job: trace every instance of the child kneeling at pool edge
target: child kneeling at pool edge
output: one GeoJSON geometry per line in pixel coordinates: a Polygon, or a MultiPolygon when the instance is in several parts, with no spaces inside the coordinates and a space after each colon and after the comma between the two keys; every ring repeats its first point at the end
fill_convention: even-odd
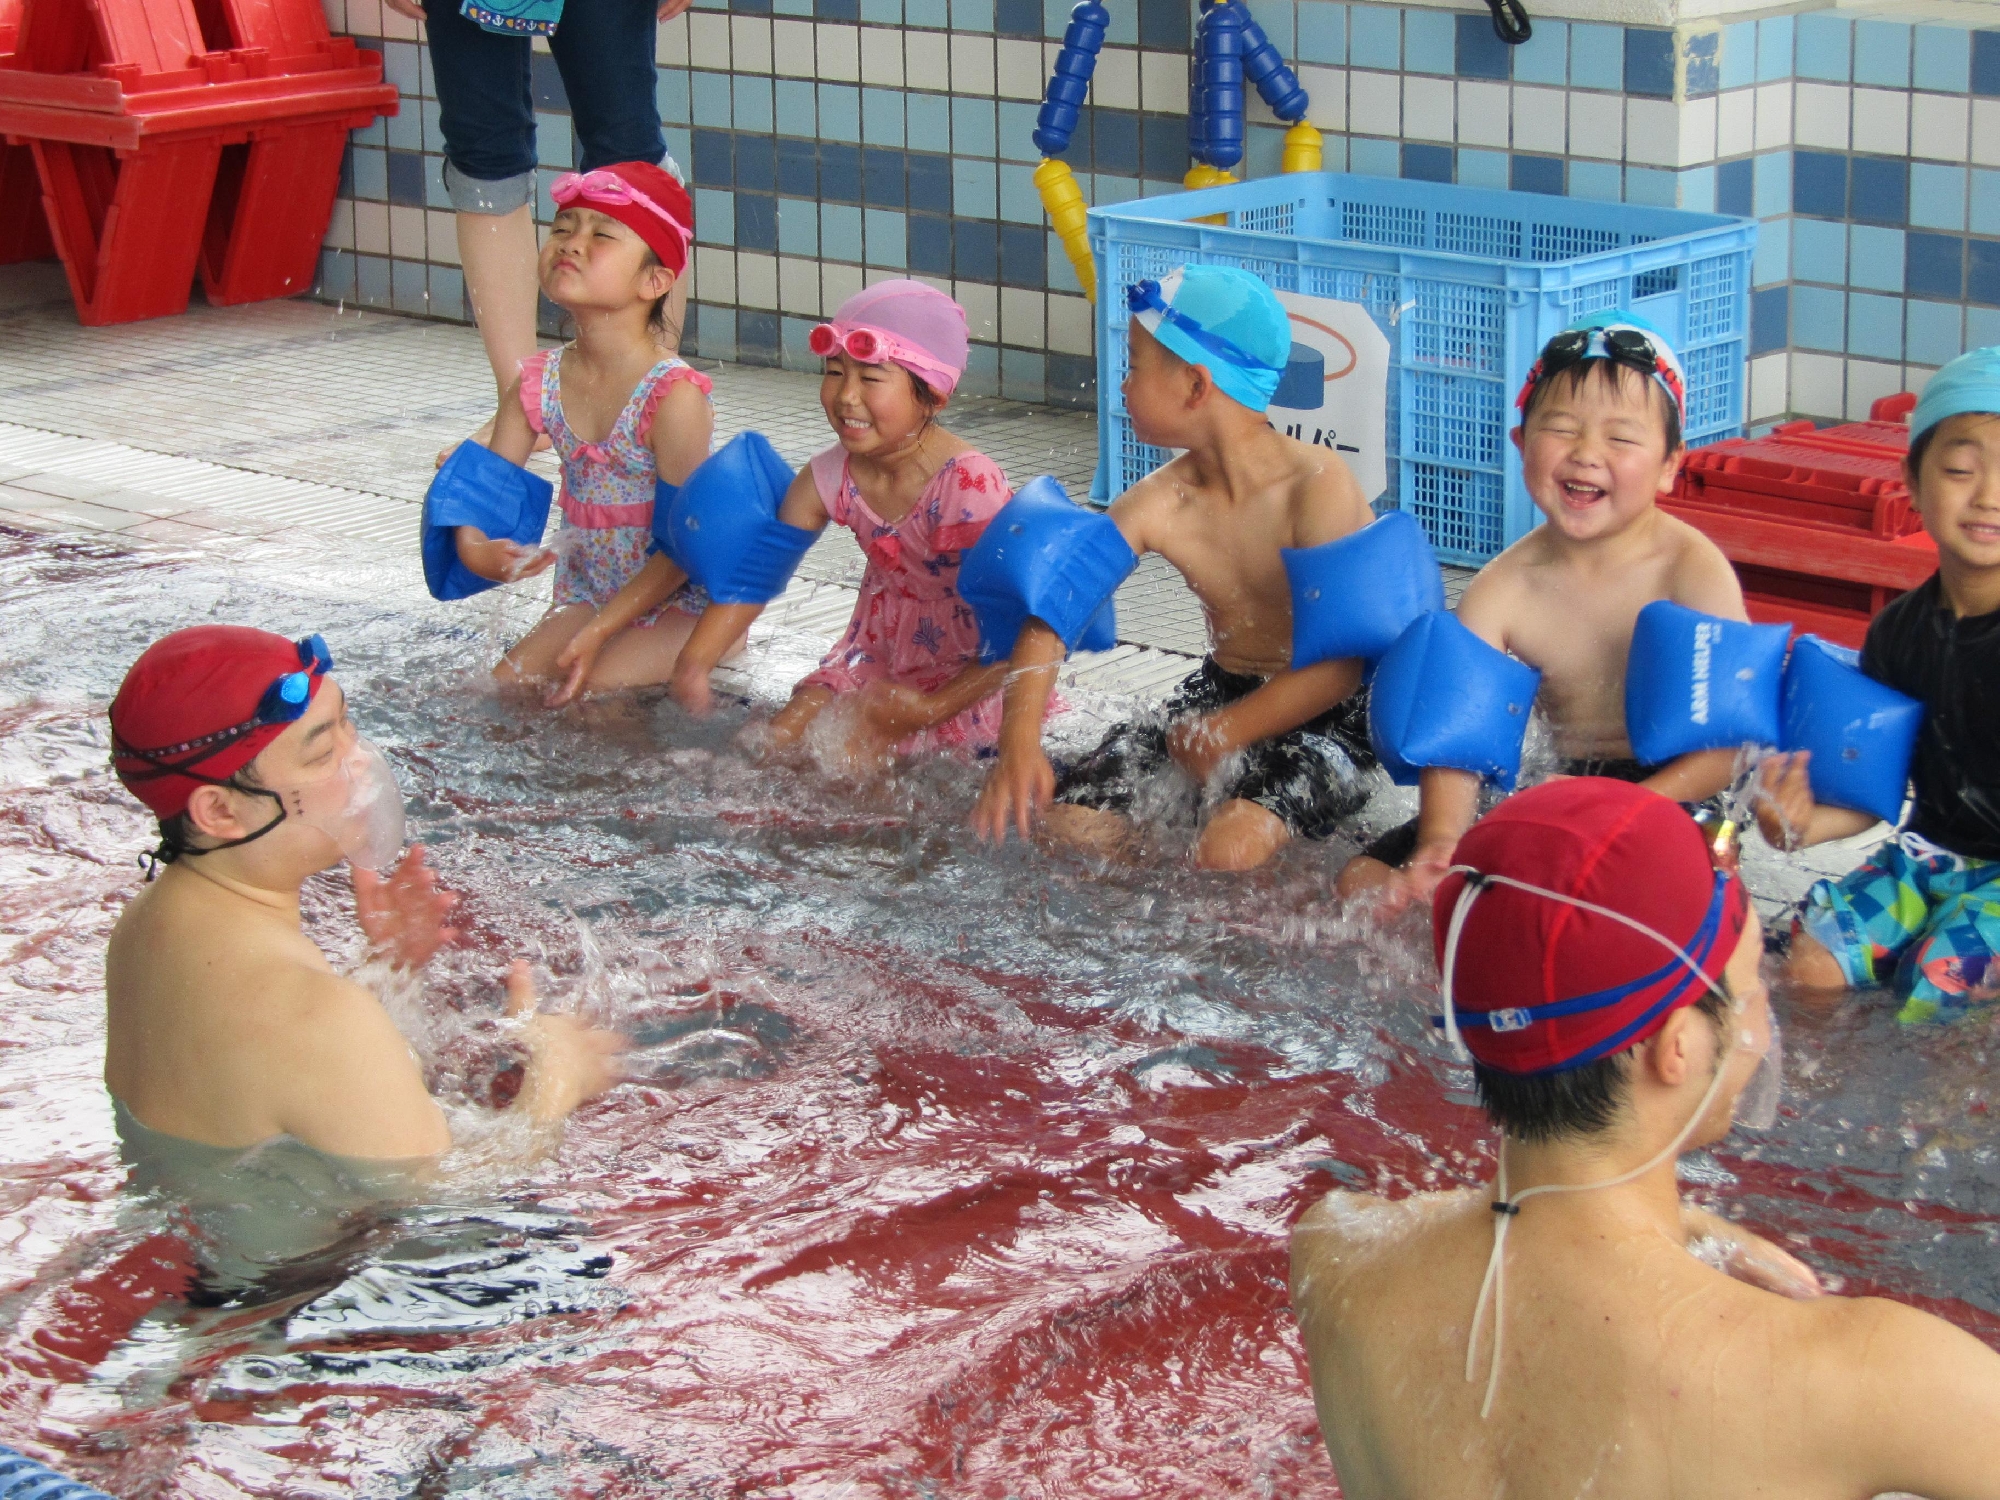
{"type": "Polygon", "coordinates": [[[1158,552],[1180,572],[1205,609],[1212,652],[1169,698],[1166,725],[1124,724],[1059,779],[1040,745],[1043,711],[1065,652],[1061,638],[1040,619],[1030,619],[1013,645],[999,752],[973,815],[976,829],[1000,840],[1011,823],[1025,836],[1038,817],[1058,840],[1110,853],[1129,844],[1135,781],[1177,766],[1220,798],[1201,829],[1193,860],[1201,868],[1243,870],[1262,864],[1294,836],[1323,837],[1367,799],[1361,772],[1372,766],[1358,659],[1292,664],[1292,598],[1280,549],[1317,547],[1360,530],[1374,518],[1352,474],[1335,454],[1277,433],[1264,417],[1290,352],[1289,318],[1271,290],[1253,274],[1231,267],[1190,266],[1158,283],[1144,280],[1128,290],[1130,369],[1122,390],[1138,441],[1187,450],[1118,497],[1108,513],[1134,554],[1158,552]]]}
{"type": "MultiPolygon", "coordinates": [[[[1963,354],[1932,377],[1910,419],[1906,479],[1926,530],[1937,545],[1939,568],[1930,580],[1889,604],[1869,625],[1860,665],[1865,674],[1923,703],[1924,716],[1910,770],[1914,797],[1908,824],[1845,878],[1817,882],[1804,900],[1788,961],[1789,978],[1803,987],[1825,991],[1892,983],[1907,996],[1901,1018],[1918,1022],[2000,997],[2000,681],[2000,346],[1963,354]]],[[[1789,849],[1861,833],[1875,816],[1814,802],[1803,752],[1765,761],[1759,822],[1768,841],[1789,849]]]]}
{"type": "MultiPolygon", "coordinates": [[[[1671,490],[1683,458],[1684,380],[1680,362],[1662,334],[1628,312],[1611,310],[1580,321],[1548,341],[1520,392],[1521,425],[1513,431],[1527,490],[1546,521],[1486,565],[1466,589],[1456,616],[1473,634],[1542,673],[1536,703],[1555,731],[1564,774],[1606,776],[1637,783],[1684,803],[1701,802],[1727,787],[1734,774],[1735,750],[1698,751],[1652,766],[1635,761],[1625,722],[1627,660],[1639,611],[1658,599],[1733,621],[1747,620],[1741,589],[1730,563],[1707,537],[1657,508],[1656,499],[1671,490]]],[[[1454,849],[1479,812],[1480,779],[1473,772],[1429,766],[1421,772],[1420,816],[1378,839],[1341,872],[1340,889],[1345,897],[1386,886],[1403,899],[1429,897],[1452,863],[1454,849]]]]}

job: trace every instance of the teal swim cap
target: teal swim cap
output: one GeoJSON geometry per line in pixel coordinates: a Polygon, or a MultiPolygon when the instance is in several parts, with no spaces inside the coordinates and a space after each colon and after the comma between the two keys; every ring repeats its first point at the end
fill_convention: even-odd
{"type": "Polygon", "coordinates": [[[1942,367],[1928,382],[1909,420],[1911,445],[1947,417],[1968,413],[2000,414],[2000,346],[1990,346],[1967,352],[1942,367]]]}
{"type": "Polygon", "coordinates": [[[1288,362],[1292,341],[1288,316],[1269,286],[1254,274],[1234,267],[1193,265],[1172,272],[1160,281],[1142,280],[1127,287],[1128,306],[1142,326],[1178,357],[1207,369],[1220,391],[1255,412],[1267,411],[1288,362]]]}

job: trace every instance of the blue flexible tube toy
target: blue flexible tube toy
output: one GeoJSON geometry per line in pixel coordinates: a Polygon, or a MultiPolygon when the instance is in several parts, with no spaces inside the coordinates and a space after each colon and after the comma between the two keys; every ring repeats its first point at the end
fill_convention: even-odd
{"type": "Polygon", "coordinates": [[[0,1500],[112,1500],[106,1493],[70,1478],[10,1448],[0,1446],[0,1500]]]}
{"type": "Polygon", "coordinates": [[[1244,104],[1243,97],[1245,12],[1238,0],[1220,0],[1203,11],[1199,31],[1204,42],[1198,66],[1206,135],[1206,162],[1227,170],[1242,161],[1244,142],[1244,104]]]}
{"type": "Polygon", "coordinates": [[[1188,121],[1188,145],[1191,162],[1207,163],[1208,155],[1205,98],[1202,82],[1203,69],[1207,51],[1205,30],[1198,26],[1195,32],[1189,75],[1188,121]]]}
{"type": "Polygon", "coordinates": [[[1309,107],[1309,98],[1296,74],[1284,61],[1278,50],[1246,8],[1243,17],[1243,59],[1244,71],[1263,99],[1281,121],[1292,124],[1304,117],[1309,107]]]}
{"type": "Polygon", "coordinates": [[[1093,0],[1081,0],[1072,11],[1061,48],[1040,107],[1032,140],[1044,156],[1058,156],[1067,150],[1087,94],[1110,18],[1107,10],[1093,0]]]}

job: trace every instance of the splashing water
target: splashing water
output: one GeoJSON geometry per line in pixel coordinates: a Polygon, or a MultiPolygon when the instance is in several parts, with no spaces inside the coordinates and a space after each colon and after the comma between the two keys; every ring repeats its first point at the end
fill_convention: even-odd
{"type": "MultiPolygon", "coordinates": [[[[265,543],[186,555],[0,535],[0,886],[4,899],[0,1264],[0,1435],[121,1496],[264,1495],[1333,1496],[1284,1289],[1287,1225],[1332,1186],[1401,1193],[1484,1178],[1491,1163],[1461,1070],[1431,1040],[1428,939],[1417,917],[1383,935],[1340,916],[1331,883],[1345,847],[1303,845],[1249,879],[1196,876],[1170,860],[1123,871],[974,843],[964,828],[977,773],[939,762],[871,787],[751,764],[732,743],[742,716],[696,723],[656,696],[603,700],[553,715],[493,696],[485,672],[511,630],[503,605],[448,609],[382,584],[414,563],[265,543]],[[125,1193],[101,1083],[103,946],[150,828],[108,775],[103,707],[128,661],[167,629],[218,618],[328,636],[362,728],[390,754],[469,933],[419,987],[387,985],[384,996],[450,1107],[459,1144],[428,1201],[352,1223],[333,1249],[230,1305],[190,1305],[187,1244],[166,1208],[125,1193]],[[496,979],[516,953],[544,967],[544,994],[634,1038],[633,1080],[579,1114],[558,1145],[487,1109],[511,1062],[496,979]]],[[[1690,1190],[1771,1232],[1855,1290],[1893,1289],[2000,1339],[2000,1135],[1991,1118],[1990,1029],[1902,1031],[1866,1002],[1785,1022],[1796,1082],[1778,1131],[1692,1162],[1690,1190]]],[[[333,953],[355,945],[345,881],[326,876],[305,893],[310,930],[333,953]]]]}

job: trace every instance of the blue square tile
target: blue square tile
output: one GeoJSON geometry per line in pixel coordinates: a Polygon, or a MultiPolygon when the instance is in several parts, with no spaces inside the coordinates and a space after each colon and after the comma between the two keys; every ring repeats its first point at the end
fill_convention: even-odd
{"type": "MultiPolygon", "coordinates": [[[[904,18],[901,0],[861,0],[859,18],[863,24],[894,26],[902,26],[904,18]]],[[[743,7],[739,1],[733,8],[740,11],[743,7]]]]}
{"type": "Polygon", "coordinates": [[[1512,47],[1500,39],[1489,15],[1455,15],[1455,72],[1462,77],[1504,80],[1510,77],[1512,47]]]}
{"type": "Polygon", "coordinates": [[[862,150],[863,182],[863,202],[874,207],[902,209],[907,201],[907,179],[904,153],[898,150],[868,147],[862,150]]]}
{"type": "Polygon", "coordinates": [[[863,211],[866,255],[866,263],[870,265],[904,269],[907,263],[905,216],[901,211],[866,207],[863,211]]]}
{"type": "Polygon", "coordinates": [[[777,191],[786,195],[816,199],[819,195],[817,150],[811,141],[781,137],[776,143],[777,159],[777,191]]]}
{"type": "Polygon", "coordinates": [[[907,120],[907,136],[911,145],[925,150],[948,151],[950,144],[950,101],[947,95],[941,94],[910,92],[903,96],[907,120]]]}
{"type": "Polygon", "coordinates": [[[1905,288],[1905,233],[1897,229],[1855,225],[1850,231],[1848,284],[1852,286],[1869,290],[1901,293],[1905,288]]]}
{"type": "Polygon", "coordinates": [[[1628,93],[1648,97],[1673,98],[1675,83],[1674,35],[1672,31],[1651,28],[1625,27],[1623,38],[1623,86],[1628,93]]]}
{"type": "Polygon", "coordinates": [[[1051,403],[1089,410],[1095,410],[1097,395],[1097,364],[1093,357],[1050,352],[1047,357],[1048,375],[1048,399],[1051,403]]]}
{"type": "Polygon", "coordinates": [[[1751,292],[1750,301],[1750,324],[1749,353],[1754,356],[1787,348],[1789,343],[1789,289],[1781,285],[1751,292]]]}
{"type": "Polygon", "coordinates": [[[762,252],[775,252],[778,248],[778,236],[776,199],[769,195],[738,192],[734,196],[735,218],[735,243],[738,248],[762,252]]]}
{"type": "Polygon", "coordinates": [[[1963,296],[1966,285],[1966,243],[1954,234],[1912,234],[1904,255],[1904,289],[1911,296],[1947,296],[1955,299],[1963,296]]]}
{"type": "Polygon", "coordinates": [[[952,150],[959,156],[992,157],[996,153],[995,105],[992,100],[956,97],[951,100],[952,122],[952,150]]]}
{"type": "MultiPolygon", "coordinates": [[[[1347,61],[1347,6],[1326,0],[1298,0],[1297,11],[1298,47],[1297,58],[1299,62],[1339,65],[1347,61]]],[[[1183,50],[1187,47],[1186,6],[1169,0],[1140,0],[1141,45],[1168,50],[1183,50]],[[1179,40],[1152,40],[1147,33],[1148,6],[1152,4],[1183,17],[1179,40]]]]}
{"type": "Polygon", "coordinates": [[[908,203],[911,209],[947,215],[952,212],[951,158],[946,155],[912,151],[907,158],[908,203]]]}
{"type": "Polygon", "coordinates": [[[741,130],[768,134],[774,130],[773,80],[755,75],[736,75],[733,80],[734,128],[741,130]]]}
{"type": "Polygon", "coordinates": [[[998,104],[999,134],[998,156],[1002,159],[1038,162],[1041,154],[1032,141],[1039,104],[1003,101],[998,104]]]}
{"type": "Polygon", "coordinates": [[[691,103],[690,123],[697,128],[728,129],[732,120],[732,107],[729,75],[695,70],[690,73],[691,103]]]}
{"type": "Polygon", "coordinates": [[[1140,196],[1140,183],[1135,179],[1106,174],[1093,174],[1082,180],[1087,200],[1094,207],[1108,206],[1134,200],[1140,196]]]}
{"type": "Polygon", "coordinates": [[[1784,218],[1762,222],[1752,258],[1752,285],[1765,286],[1775,282],[1784,282],[1790,279],[1790,251],[1792,226],[1803,221],[1784,218]]]}
{"type": "Polygon", "coordinates": [[[1754,157],[1754,195],[1756,216],[1764,220],[1791,211],[1793,173],[1791,152],[1775,151],[1754,157]]]}
{"type": "Polygon", "coordinates": [[[1907,23],[1865,19],[1854,22],[1853,81],[1858,84],[1881,87],[1906,88],[1910,82],[1911,28],[1907,23]]]}
{"type": "Polygon", "coordinates": [[[772,13],[781,16],[793,16],[809,18],[814,15],[814,7],[811,0],[772,0],[772,13]]]}
{"type": "Polygon", "coordinates": [[[994,0],[950,0],[950,25],[952,30],[964,32],[992,32],[994,28],[994,0]]]}
{"type": "Polygon", "coordinates": [[[1856,292],[1848,296],[1848,352],[1859,357],[1898,361],[1903,357],[1902,341],[1904,306],[1902,299],[1856,292]]]}
{"type": "Polygon", "coordinates": [[[575,145],[570,117],[562,114],[537,113],[536,130],[538,158],[541,165],[561,169],[569,169],[575,162],[575,145]]]}
{"type": "Polygon", "coordinates": [[[1712,164],[1697,167],[1679,172],[1678,206],[1691,212],[1712,213],[1716,212],[1717,170],[1712,164]]]}
{"type": "Polygon", "coordinates": [[[1398,141],[1366,137],[1350,137],[1349,142],[1349,170],[1356,174],[1392,178],[1400,175],[1401,159],[1398,141]]]}
{"type": "Polygon", "coordinates": [[[1913,84],[1917,89],[1944,92],[1966,92],[1970,87],[1971,35],[1963,28],[1944,26],[1917,26],[1913,33],[1913,84]]]}
{"type": "Polygon", "coordinates": [[[1507,152],[1461,148],[1457,154],[1457,183],[1467,186],[1507,190],[1510,186],[1510,160],[1507,152]]]}
{"type": "Polygon", "coordinates": [[[1509,187],[1517,191],[1533,192],[1561,196],[1565,191],[1564,160],[1559,157],[1516,154],[1511,158],[1509,187]]]}
{"type": "Polygon", "coordinates": [[[1017,348],[1002,348],[1001,353],[1001,395],[1007,399],[1039,403],[1044,402],[1047,395],[1045,355],[1039,351],[1017,348]]]}
{"type": "Polygon", "coordinates": [[[1596,201],[1616,202],[1621,200],[1623,192],[1622,171],[1616,163],[1572,159],[1569,164],[1569,196],[1596,201]]]}
{"type": "Polygon", "coordinates": [[[953,213],[961,218],[990,219],[997,217],[997,168],[994,162],[955,157],[952,164],[953,190],[953,213]]]}
{"type": "Polygon", "coordinates": [[[1043,32],[1044,8],[1042,0],[994,0],[994,31],[1008,36],[1040,38],[1043,32]]]}
{"type": "Polygon", "coordinates": [[[686,126],[663,125],[662,135],[675,168],[685,183],[690,179],[683,164],[691,159],[691,132],[686,126]]]}
{"type": "Polygon", "coordinates": [[[777,202],[778,230],[778,249],[786,255],[814,258],[819,256],[819,205],[808,200],[793,198],[779,198],[777,202]]]}
{"type": "Polygon", "coordinates": [[[422,48],[419,44],[398,40],[384,40],[381,44],[383,80],[393,84],[405,98],[419,97],[422,92],[422,48]]]}
{"type": "MultiPolygon", "coordinates": [[[[1192,42],[1192,18],[1187,0],[1137,0],[1137,32],[1140,45],[1147,48],[1188,53],[1192,42]]],[[[1069,15],[1069,7],[1060,0],[1048,0],[1050,11],[1060,8],[1063,18],[1069,15]]],[[[1332,6],[1328,8],[1343,12],[1339,22],[1344,33],[1344,6],[1332,6]]],[[[1061,35],[1063,27],[1059,25],[1051,29],[1050,35],[1061,35]]]]}
{"type": "Polygon", "coordinates": [[[1670,208],[1677,206],[1678,175],[1671,171],[1629,165],[1625,171],[1624,200],[1639,205],[1670,208]]]}
{"type": "Polygon", "coordinates": [[[1794,212],[1832,218],[1845,218],[1847,211],[1848,159],[1844,154],[1809,151],[1792,152],[1792,207],[1794,212]]]}
{"type": "Polygon", "coordinates": [[[366,306],[388,307],[391,301],[390,263],[386,258],[372,255],[355,255],[354,262],[357,283],[355,295],[357,301],[366,306]]]}
{"type": "MultiPolygon", "coordinates": [[[[1252,123],[1246,129],[1243,164],[1238,170],[1238,175],[1247,179],[1272,177],[1281,174],[1285,130],[1280,126],[1269,126],[1252,123]]],[[[1137,186],[1135,182],[1133,196],[1137,196],[1137,186]]]]}
{"type": "Polygon", "coordinates": [[[1624,86],[1624,29],[1616,26],[1574,23],[1569,27],[1570,83],[1573,87],[1613,90],[1622,90],[1624,86]]]}
{"type": "Polygon", "coordinates": [[[380,148],[386,145],[387,137],[385,121],[378,117],[368,125],[350,132],[348,137],[349,145],[366,145],[380,148]]]}
{"type": "Polygon", "coordinates": [[[1975,168],[1971,172],[1970,202],[1971,206],[1969,227],[1975,234],[2000,235],[2000,171],[1975,168]]]}
{"type": "Polygon", "coordinates": [[[1562,87],[1568,82],[1568,23],[1537,18],[1533,20],[1531,38],[1513,50],[1513,77],[1516,82],[1562,87]]]}
{"type": "Polygon", "coordinates": [[[926,29],[945,29],[948,25],[948,9],[946,0],[904,0],[905,24],[911,28],[926,29]]]}
{"type": "Polygon", "coordinates": [[[1967,173],[1966,168],[1914,161],[1911,165],[1911,188],[1910,197],[1911,223],[1919,227],[1963,231],[1966,227],[1967,173]]]}
{"type": "Polygon", "coordinates": [[[423,149],[421,101],[405,97],[397,114],[383,119],[383,138],[389,148],[417,152],[423,149]]]}
{"type": "Polygon", "coordinates": [[[1795,75],[1802,78],[1841,82],[1850,81],[1852,33],[1849,22],[1831,12],[1807,12],[1795,18],[1795,75]]]}
{"type": "Polygon", "coordinates": [[[1718,88],[1726,90],[1747,86],[1756,82],[1756,22],[1745,21],[1729,25],[1721,29],[1718,88]]]}
{"type": "Polygon", "coordinates": [[[1970,84],[1972,93],[1986,97],[2000,96],[2000,32],[1985,30],[1971,32],[1970,84]]]}
{"type": "Polygon", "coordinates": [[[771,193],[778,192],[775,137],[756,135],[738,135],[735,139],[735,182],[738,190],[771,193]]]}
{"type": "Polygon", "coordinates": [[[774,110],[778,128],[783,134],[812,138],[818,134],[816,86],[810,80],[776,79],[774,83],[774,110]]]}
{"type": "Polygon", "coordinates": [[[385,151],[364,147],[354,147],[350,153],[353,197],[366,200],[382,201],[388,198],[388,181],[386,155],[385,151]]]}
{"type": "Polygon", "coordinates": [[[863,141],[870,146],[902,147],[905,143],[904,120],[904,95],[903,91],[870,87],[862,91],[863,141]]]}
{"type": "Polygon", "coordinates": [[[906,230],[908,269],[914,273],[948,278],[952,273],[951,242],[951,220],[944,216],[912,213],[907,219],[906,230]]]}
{"type": "Polygon", "coordinates": [[[962,217],[955,221],[953,228],[954,254],[953,275],[959,279],[985,283],[997,283],[999,278],[999,227],[996,222],[962,217]]]}
{"type": "Polygon", "coordinates": [[[691,124],[689,74],[683,69],[659,69],[656,75],[656,105],[663,123],[691,124]]]}
{"type": "Polygon", "coordinates": [[[1717,212],[1744,217],[1750,216],[1753,211],[1754,165],[1752,159],[1747,157],[1717,164],[1716,206],[1717,212]]]}
{"type": "Polygon", "coordinates": [[[1349,7],[1348,46],[1350,66],[1397,71],[1402,68],[1401,45],[1401,12],[1393,8],[1376,5],[1353,5],[1349,7]]]}
{"type": "Polygon", "coordinates": [[[779,315],[773,312],[743,308],[738,311],[736,341],[738,359],[745,364],[777,365],[782,346],[779,315]]]}
{"type": "Polygon", "coordinates": [[[390,304],[395,310],[409,315],[422,316],[429,312],[429,292],[426,263],[418,261],[391,260],[391,293],[390,304]]]}
{"type": "Polygon", "coordinates": [[[699,340],[692,347],[704,357],[733,360],[737,357],[736,328],[736,308],[697,303],[689,308],[699,332],[699,340]]]}
{"type": "Polygon", "coordinates": [[[1258,18],[1267,37],[1275,46],[1281,57],[1289,61],[1295,59],[1297,50],[1295,15],[1295,4],[1286,4],[1281,6],[1267,7],[1258,18]]]}
{"type": "Polygon", "coordinates": [[[1842,222],[1800,218],[1792,223],[1792,275],[1799,280],[1843,286],[1847,281],[1848,226],[1842,222]]]}
{"type": "Polygon", "coordinates": [[[1855,220],[1900,225],[1908,223],[1909,163],[1906,159],[1855,155],[1850,162],[1851,184],[1850,213],[1855,220]]]}
{"type": "Polygon", "coordinates": [[[1141,171],[1144,176],[1155,179],[1174,180],[1185,170],[1189,157],[1185,117],[1147,113],[1140,116],[1141,171]]]}
{"type": "Polygon", "coordinates": [[[810,349],[810,335],[818,320],[781,315],[780,322],[782,343],[786,368],[813,371],[823,368],[818,358],[812,355],[810,349]]]}
{"type": "Polygon", "coordinates": [[[1956,302],[1911,301],[1906,303],[1906,358],[1913,363],[1927,365],[1943,365],[1963,352],[1964,309],[1956,302]]]}
{"type": "Polygon", "coordinates": [[[2000,308],[1991,308],[1968,306],[1965,310],[1965,343],[1968,348],[1982,348],[2000,344],[2000,308]]]}
{"type": "Polygon", "coordinates": [[[1093,170],[1137,177],[1140,171],[1140,118],[1137,112],[1099,108],[1093,111],[1091,150],[1090,160],[1093,170]]]}
{"type": "Polygon", "coordinates": [[[1450,75],[1455,69],[1456,28],[1450,12],[1411,8],[1403,11],[1403,45],[1404,67],[1407,72],[1450,75]]]}
{"type": "Polygon", "coordinates": [[[1119,5],[1110,7],[1110,22],[1106,29],[1105,39],[1108,44],[1115,46],[1136,46],[1138,42],[1137,10],[1134,5],[1119,5]]]}
{"type": "Polygon", "coordinates": [[[1400,176],[1410,179],[1442,183],[1452,182],[1453,168],[1452,153],[1449,147],[1406,141],[1401,146],[1400,176]]]}
{"type": "Polygon", "coordinates": [[[1686,44],[1685,59],[1685,75],[1686,93],[1689,98],[1704,97],[1718,92],[1720,76],[1719,61],[1721,32],[1710,32],[1688,36],[1686,44]]]}
{"type": "Polygon", "coordinates": [[[536,110],[568,110],[568,104],[565,87],[558,67],[552,55],[532,52],[529,57],[530,65],[530,89],[536,110]]]}
{"type": "Polygon", "coordinates": [[[728,131],[697,128],[692,133],[692,153],[690,165],[694,181],[702,185],[726,187],[734,183],[733,154],[733,138],[728,131]]]}
{"type": "Polygon", "coordinates": [[[1966,272],[1966,297],[1968,301],[1989,305],[2000,305],[2000,241],[1973,239],[1966,242],[1968,253],[1966,272]]]}
{"type": "Polygon", "coordinates": [[[862,258],[862,211],[859,207],[822,203],[820,207],[820,224],[821,254],[824,259],[843,262],[860,262],[862,258]]]}
{"type": "Polygon", "coordinates": [[[860,90],[850,85],[820,83],[817,87],[819,132],[822,139],[858,144],[861,139],[860,122],[860,90]]]}
{"type": "MultiPolygon", "coordinates": [[[[813,15],[821,21],[854,22],[859,20],[859,0],[815,0],[813,15]]],[[[728,9],[728,0],[723,0],[723,4],[716,8],[728,9]]],[[[695,0],[699,4],[704,0],[695,0]]]]}
{"type": "Polygon", "coordinates": [[[325,300],[347,301],[354,300],[356,293],[354,256],[350,252],[335,248],[325,248],[321,251],[318,273],[314,288],[314,295],[325,300]]]}
{"type": "Polygon", "coordinates": [[[1789,15],[1766,19],[1758,23],[1757,40],[1757,82],[1778,81],[1792,76],[1794,69],[1794,18],[1789,15]]]}
{"type": "Polygon", "coordinates": [[[997,395],[999,391],[998,349],[995,345],[975,342],[970,345],[966,373],[959,388],[970,395],[997,395]]]}
{"type": "Polygon", "coordinates": [[[1022,288],[1041,289],[1047,286],[1047,231],[1040,225],[1017,225],[1004,223],[999,226],[1000,281],[1004,284],[1022,288]]]}
{"type": "Polygon", "coordinates": [[[860,151],[856,147],[833,142],[822,142],[818,147],[820,190],[820,197],[824,200],[839,202],[859,202],[863,196],[860,151]]]}
{"type": "Polygon", "coordinates": [[[386,196],[391,203],[409,206],[422,206],[426,201],[424,173],[424,158],[418,152],[390,150],[386,154],[386,196]]]}
{"type": "Polygon", "coordinates": [[[1068,258],[1066,250],[1051,231],[1049,245],[1046,253],[1049,270],[1049,290],[1081,294],[1082,287],[1068,258]]]}
{"type": "Polygon", "coordinates": [[[1019,223],[1042,223],[1043,209],[1033,179],[1033,170],[1025,165],[1008,163],[1000,166],[998,176],[998,201],[999,217],[1004,221],[1019,223]]]}
{"type": "Polygon", "coordinates": [[[427,154],[424,158],[425,168],[425,204],[427,208],[446,211],[452,208],[448,192],[443,181],[444,158],[440,155],[427,154]]]}
{"type": "Polygon", "coordinates": [[[1791,288],[1792,338],[1797,347],[1836,353],[1845,352],[1845,312],[1846,294],[1836,289],[1799,285],[1791,288]]]}

